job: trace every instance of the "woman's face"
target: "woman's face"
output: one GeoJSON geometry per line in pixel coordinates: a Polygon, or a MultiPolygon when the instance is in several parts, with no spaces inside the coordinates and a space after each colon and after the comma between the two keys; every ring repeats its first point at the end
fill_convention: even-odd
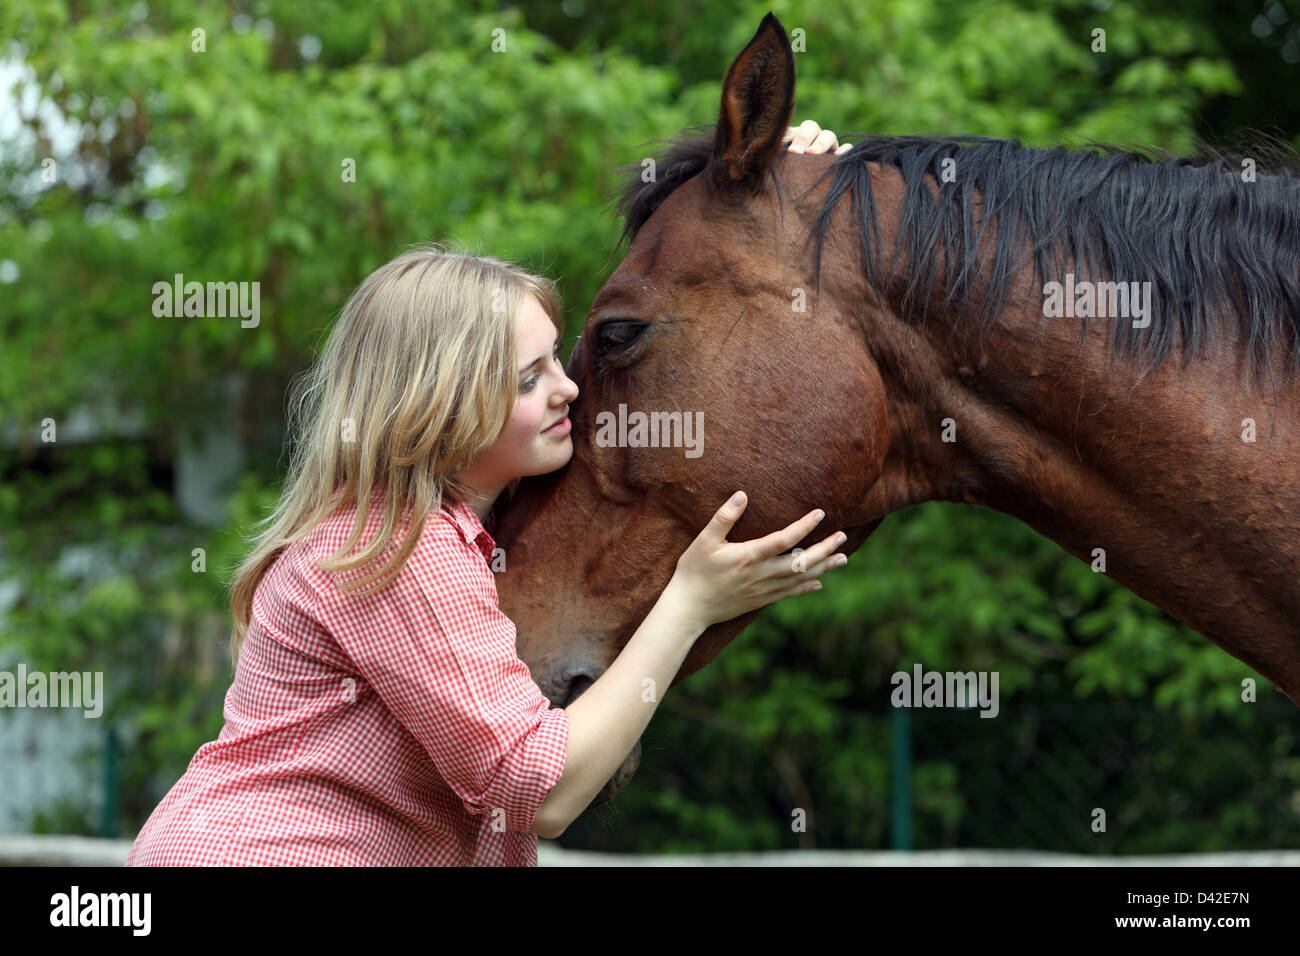
{"type": "Polygon", "coordinates": [[[516,316],[515,324],[519,361],[516,403],[511,417],[493,445],[458,477],[490,502],[515,478],[551,472],[567,464],[573,453],[567,405],[576,398],[579,390],[575,383],[567,377],[558,356],[559,340],[557,330],[538,301],[529,294],[516,316]]]}

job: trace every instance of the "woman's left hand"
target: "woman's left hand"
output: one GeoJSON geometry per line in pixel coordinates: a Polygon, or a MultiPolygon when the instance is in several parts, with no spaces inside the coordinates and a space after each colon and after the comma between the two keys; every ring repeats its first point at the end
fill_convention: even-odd
{"type": "Polygon", "coordinates": [[[788,152],[818,154],[832,152],[839,154],[846,152],[852,145],[847,143],[840,145],[834,132],[828,129],[822,129],[815,121],[807,120],[797,127],[789,127],[782,142],[789,142],[788,152]]]}

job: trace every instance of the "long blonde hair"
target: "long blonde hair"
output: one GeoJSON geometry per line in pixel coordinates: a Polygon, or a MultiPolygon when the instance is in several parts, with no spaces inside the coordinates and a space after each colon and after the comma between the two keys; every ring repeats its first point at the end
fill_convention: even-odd
{"type": "Polygon", "coordinates": [[[296,444],[275,510],[255,526],[251,550],[231,579],[232,665],[247,633],[256,586],[284,548],[308,534],[322,519],[352,504],[358,509],[349,539],[337,553],[319,561],[322,571],[344,571],[366,565],[389,549],[399,517],[410,507],[413,520],[395,555],[367,578],[338,584],[345,593],[380,590],[399,574],[419,539],[427,515],[447,503],[467,500],[454,475],[492,445],[508,422],[518,395],[517,348],[514,320],[528,295],[535,296],[562,335],[564,322],[555,283],[495,257],[472,255],[429,243],[401,255],[372,272],[350,296],[317,361],[291,385],[287,429],[296,444]],[[384,522],[377,536],[355,555],[343,557],[356,545],[366,525],[373,490],[383,485],[384,522]]]}

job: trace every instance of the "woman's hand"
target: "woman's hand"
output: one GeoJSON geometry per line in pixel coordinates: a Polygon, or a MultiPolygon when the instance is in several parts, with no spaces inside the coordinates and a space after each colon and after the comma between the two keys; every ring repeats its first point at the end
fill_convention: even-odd
{"type": "Polygon", "coordinates": [[[741,491],[723,505],[682,555],[667,589],[673,591],[682,610],[703,629],[788,597],[821,588],[818,577],[827,570],[847,564],[847,556],[831,552],[847,539],[843,532],[833,534],[799,554],[783,554],[810,533],[825,514],[816,510],[785,528],[758,539],[741,542],[727,542],[726,535],[745,509],[747,498],[741,491]]]}
{"type": "Polygon", "coordinates": [[[807,120],[797,127],[789,127],[782,142],[789,142],[788,152],[816,154],[831,152],[842,154],[852,147],[850,143],[839,144],[835,133],[828,129],[822,129],[815,121],[807,120]]]}

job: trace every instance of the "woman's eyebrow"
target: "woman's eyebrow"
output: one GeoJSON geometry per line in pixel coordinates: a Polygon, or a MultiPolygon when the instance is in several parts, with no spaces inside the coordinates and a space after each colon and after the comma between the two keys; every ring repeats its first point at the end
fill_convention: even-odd
{"type": "MultiPolygon", "coordinates": [[[[543,355],[536,358],[527,364],[520,367],[519,371],[521,375],[530,369],[538,363],[544,360],[547,356],[543,355]]],[[[556,340],[552,349],[552,354],[557,347],[559,347],[559,337],[557,332],[556,340]]]]}

